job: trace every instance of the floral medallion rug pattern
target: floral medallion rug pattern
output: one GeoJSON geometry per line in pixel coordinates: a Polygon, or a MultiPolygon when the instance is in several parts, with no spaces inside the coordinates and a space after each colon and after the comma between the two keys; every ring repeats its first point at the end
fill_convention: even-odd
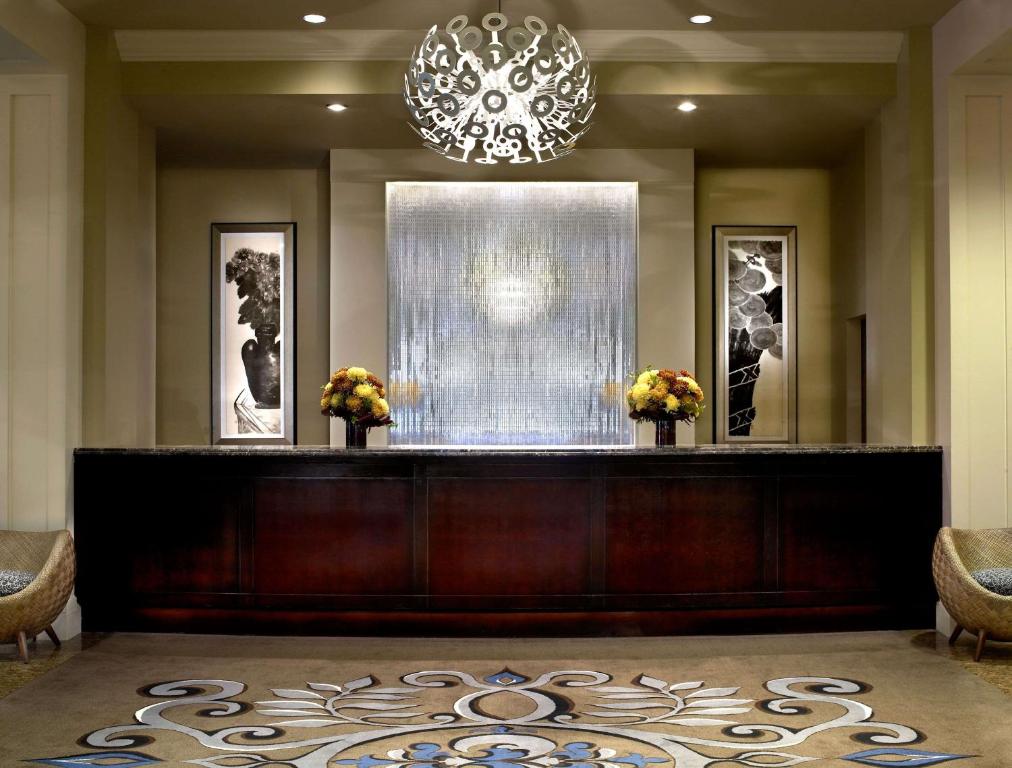
{"type": "Polygon", "coordinates": [[[130,768],[164,763],[159,743],[172,738],[187,756],[172,763],[213,768],[287,767],[292,768],[572,768],[715,768],[721,766],[783,767],[810,764],[923,767],[947,763],[978,765],[975,756],[926,748],[926,736],[911,725],[877,720],[871,704],[872,687],[856,680],[817,676],[772,678],[750,692],[728,680],[665,680],[647,673],[617,675],[589,669],[564,669],[543,673],[490,669],[476,674],[450,669],[431,669],[387,677],[378,673],[351,680],[317,680],[294,687],[255,691],[240,681],[197,679],[151,684],[138,692],[150,702],[135,712],[134,720],[87,733],[78,742],[78,751],[26,761],[49,766],[116,766],[130,768]]]}

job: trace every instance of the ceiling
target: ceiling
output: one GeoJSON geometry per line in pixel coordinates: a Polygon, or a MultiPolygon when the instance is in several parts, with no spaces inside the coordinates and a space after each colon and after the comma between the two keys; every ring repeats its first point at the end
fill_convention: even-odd
{"type": "MultiPolygon", "coordinates": [[[[168,165],[322,167],[329,148],[417,148],[400,95],[385,93],[349,96],[322,93],[202,95],[188,92],[135,95],[129,98],[144,120],[157,128],[159,162],[168,165]],[[338,116],[323,109],[332,99],[346,103],[350,109],[338,116]]],[[[829,166],[851,149],[888,97],[871,95],[773,96],[761,86],[756,95],[698,96],[698,111],[687,116],[675,110],[672,95],[599,95],[594,128],[579,144],[587,148],[695,148],[698,165],[829,166]]],[[[578,30],[607,35],[609,30],[700,31],[687,18],[704,11],[716,17],[706,33],[728,41],[720,33],[742,32],[892,32],[937,22],[958,0],[501,0],[503,12],[514,18],[535,14],[578,30]]],[[[324,31],[419,30],[463,12],[474,18],[495,10],[498,0],[59,0],[86,23],[119,30],[175,30],[182,36],[208,35],[217,30],[288,30],[300,40],[319,28],[302,22],[302,14],[313,12],[328,16],[324,31]]],[[[255,59],[263,44],[254,44],[246,60],[255,59]]]]}
{"type": "Polygon", "coordinates": [[[508,16],[540,15],[550,22],[562,22],[572,29],[697,29],[686,19],[696,13],[709,13],[716,18],[707,30],[776,30],[843,31],[904,30],[914,26],[934,24],[959,0],[60,0],[64,6],[86,23],[116,29],[302,29],[308,27],[300,18],[307,13],[321,13],[329,18],[324,28],[365,29],[424,29],[462,12],[475,17],[496,10],[497,1],[508,16]]]}
{"type": "MultiPolygon", "coordinates": [[[[696,148],[698,165],[831,165],[854,145],[862,131],[881,109],[883,97],[757,96],[704,96],[696,99],[700,109],[688,116],[677,111],[670,96],[599,96],[593,129],[579,143],[584,148],[634,147],[639,148],[696,148]]],[[[321,96],[186,96],[135,96],[130,99],[143,118],[158,128],[159,163],[170,165],[190,165],[304,167],[320,167],[327,159],[327,148],[413,148],[420,142],[409,127],[402,99],[397,94],[342,97],[349,110],[336,115],[323,108],[329,99],[321,96]]]]}

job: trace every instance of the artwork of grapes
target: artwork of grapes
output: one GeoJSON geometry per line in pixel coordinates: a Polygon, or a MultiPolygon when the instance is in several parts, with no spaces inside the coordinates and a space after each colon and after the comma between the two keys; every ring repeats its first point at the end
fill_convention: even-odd
{"type": "Polygon", "coordinates": [[[748,437],[757,414],[754,402],[755,385],[761,374],[761,361],[764,352],[778,361],[782,360],[784,352],[783,303],[783,276],[784,242],[781,238],[768,240],[732,240],[728,242],[728,381],[729,390],[728,407],[729,420],[728,432],[731,436],[748,437]]]}

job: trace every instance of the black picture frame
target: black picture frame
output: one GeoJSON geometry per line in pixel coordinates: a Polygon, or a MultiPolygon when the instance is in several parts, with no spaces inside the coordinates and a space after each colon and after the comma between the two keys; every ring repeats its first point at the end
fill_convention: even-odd
{"type": "Polygon", "coordinates": [[[297,226],[295,222],[214,222],[210,225],[211,359],[211,443],[217,445],[294,445],[296,441],[296,296],[297,226]],[[276,302],[269,287],[266,301],[257,301],[256,278],[263,279],[257,265],[269,271],[273,266],[273,255],[277,257],[278,282],[276,302]],[[236,261],[240,250],[250,251],[236,261]],[[270,336],[274,324],[278,333],[270,336]],[[233,265],[231,271],[225,266],[231,261],[233,265]]]}
{"type": "MultiPolygon", "coordinates": [[[[797,346],[798,330],[797,297],[797,225],[713,225],[712,230],[713,384],[714,388],[713,439],[715,443],[798,443],[798,381],[797,346]],[[778,427],[774,434],[742,434],[739,412],[732,409],[730,391],[743,385],[740,372],[731,370],[729,362],[729,326],[735,325],[730,319],[728,256],[728,240],[783,242],[781,282],[775,286],[779,293],[779,316],[773,319],[782,326],[777,336],[783,363],[781,392],[778,406],[781,416],[777,421],[778,427]]],[[[760,356],[756,355],[756,360],[752,362],[758,372],[751,382],[743,382],[754,387],[761,374],[760,356]]],[[[771,300],[771,292],[764,289],[762,295],[767,302],[771,300]]]]}

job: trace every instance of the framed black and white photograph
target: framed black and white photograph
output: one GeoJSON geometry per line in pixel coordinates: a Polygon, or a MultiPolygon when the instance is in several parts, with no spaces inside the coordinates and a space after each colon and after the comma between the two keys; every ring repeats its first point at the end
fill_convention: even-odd
{"type": "Polygon", "coordinates": [[[714,286],[715,374],[717,409],[715,417],[715,441],[722,443],[797,443],[796,278],[796,226],[715,226],[713,230],[714,258],[714,286]]]}
{"type": "Polygon", "coordinates": [[[239,223],[216,223],[211,225],[212,271],[211,288],[212,306],[211,341],[212,393],[212,444],[295,444],[295,438],[295,349],[294,298],[296,227],[294,222],[253,224],[239,223]]]}

